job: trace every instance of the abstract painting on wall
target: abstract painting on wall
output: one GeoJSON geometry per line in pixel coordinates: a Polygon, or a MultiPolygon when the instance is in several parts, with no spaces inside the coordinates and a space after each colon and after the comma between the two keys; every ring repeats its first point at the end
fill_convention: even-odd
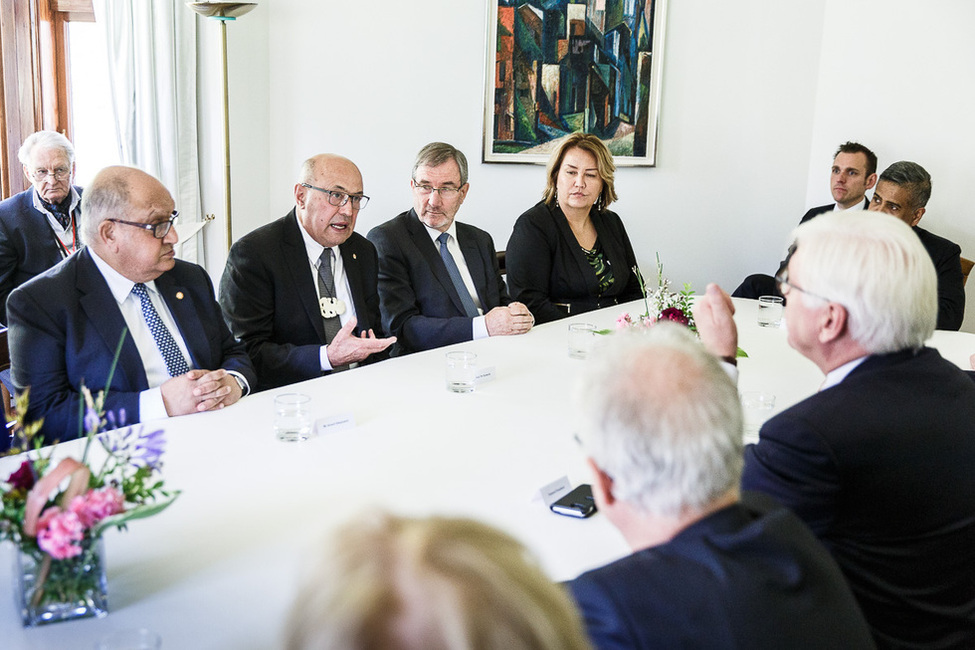
{"type": "Polygon", "coordinates": [[[607,144],[618,165],[654,165],[660,97],[666,0],[488,0],[487,68],[485,78],[485,117],[483,158],[485,162],[545,162],[559,139],[575,131],[595,134],[607,144]]]}

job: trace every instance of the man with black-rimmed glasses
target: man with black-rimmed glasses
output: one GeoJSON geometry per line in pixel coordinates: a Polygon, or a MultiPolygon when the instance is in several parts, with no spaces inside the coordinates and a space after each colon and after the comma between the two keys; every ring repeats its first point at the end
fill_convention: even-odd
{"type": "Polygon", "coordinates": [[[81,387],[97,392],[109,385],[104,406],[118,426],[225,407],[238,401],[257,379],[243,345],[232,336],[224,323],[209,277],[203,268],[175,258],[177,212],[171,195],[157,179],[133,167],[110,167],[100,171],[85,192],[79,231],[86,248],[14,290],[8,301],[11,376],[18,392],[31,389],[27,421],[45,418],[41,432],[47,444],[81,435],[81,387]]]}
{"type": "Polygon", "coordinates": [[[294,188],[295,207],[285,216],[246,235],[233,245],[220,284],[220,303],[231,329],[245,344],[259,374],[258,390],[278,387],[385,358],[396,338],[383,338],[377,287],[377,254],[374,246],[354,230],[358,212],[368,204],[359,170],[349,159],[332,154],[321,154],[304,161],[294,188]]]}

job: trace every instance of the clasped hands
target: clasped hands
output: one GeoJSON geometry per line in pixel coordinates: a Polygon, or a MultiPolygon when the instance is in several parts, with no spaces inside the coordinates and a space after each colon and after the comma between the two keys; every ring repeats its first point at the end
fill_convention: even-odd
{"type": "Polygon", "coordinates": [[[513,302],[508,305],[495,307],[485,314],[485,324],[489,336],[510,335],[524,334],[530,330],[534,323],[534,318],[526,306],[519,302],[513,302]]]}
{"type": "Polygon", "coordinates": [[[242,397],[242,390],[235,377],[223,368],[214,370],[193,369],[179,376],[169,379],[160,386],[164,405],[169,416],[185,415],[191,413],[218,409],[234,404],[242,397]]]}

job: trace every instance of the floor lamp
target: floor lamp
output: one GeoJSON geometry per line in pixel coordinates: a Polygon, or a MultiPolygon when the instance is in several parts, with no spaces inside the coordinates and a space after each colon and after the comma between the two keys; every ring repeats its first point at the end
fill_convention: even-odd
{"type": "Polygon", "coordinates": [[[186,5],[201,16],[218,20],[221,26],[221,50],[223,90],[223,109],[225,157],[225,197],[227,218],[226,223],[226,235],[228,252],[232,244],[231,187],[230,130],[229,117],[229,86],[227,44],[227,21],[233,21],[257,7],[255,2],[208,1],[186,2],[186,5]]]}

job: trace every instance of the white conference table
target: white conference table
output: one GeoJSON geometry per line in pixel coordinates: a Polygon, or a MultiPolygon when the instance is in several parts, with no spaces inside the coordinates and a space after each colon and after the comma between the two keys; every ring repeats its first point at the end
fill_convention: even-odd
{"type": "MultiPolygon", "coordinates": [[[[611,328],[621,312],[643,313],[642,301],[540,326],[525,336],[487,339],[395,359],[248,397],[227,410],[165,421],[168,444],[163,475],[168,487],[184,491],[174,505],[160,515],[131,523],[127,532],[105,532],[110,616],[23,630],[10,586],[0,594],[0,645],[7,649],[87,648],[113,630],[147,627],[161,635],[164,648],[278,648],[285,618],[301,578],[328,531],[373,505],[407,515],[445,514],[475,517],[511,532],[539,556],[552,579],[564,580],[629,553],[623,539],[602,515],[579,521],[551,513],[533,495],[543,485],[566,474],[574,485],[589,480],[581,451],[574,441],[574,385],[587,362],[567,358],[566,324],[585,321],[611,328]],[[318,419],[352,412],[357,426],[296,443],[277,442],[272,431],[274,395],[295,390],[311,395],[318,419]],[[465,395],[449,393],[444,386],[444,352],[455,348],[475,351],[480,364],[495,366],[497,377],[465,395]]],[[[776,394],[776,406],[762,417],[770,416],[814,392],[823,378],[814,365],[787,346],[785,330],[756,327],[757,302],[736,300],[741,345],[750,356],[739,363],[741,391],[759,390],[776,394]]],[[[932,342],[950,360],[965,368],[975,347],[975,335],[938,332],[932,342]]],[[[13,545],[0,544],[0,584],[13,586],[13,545]]],[[[0,476],[5,477],[20,465],[17,457],[0,459],[0,476]]],[[[59,455],[80,456],[80,440],[59,446],[59,455]]]]}

